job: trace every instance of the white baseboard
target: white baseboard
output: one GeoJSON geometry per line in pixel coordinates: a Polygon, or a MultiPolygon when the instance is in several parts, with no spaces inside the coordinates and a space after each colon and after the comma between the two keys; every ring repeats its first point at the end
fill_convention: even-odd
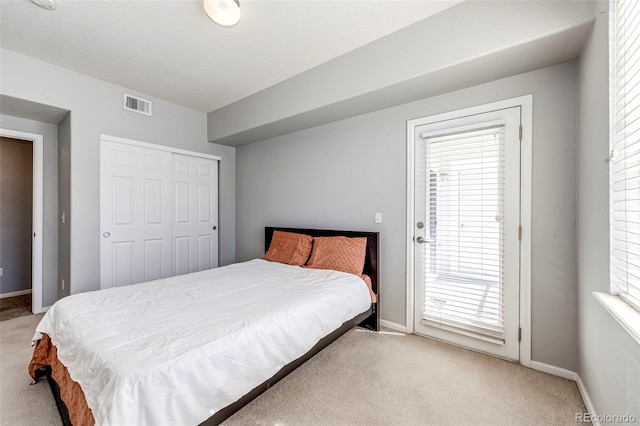
{"type": "Polygon", "coordinates": [[[531,361],[531,367],[532,369],[540,371],[557,376],[565,378],[570,380],[577,381],[578,375],[577,373],[569,370],[547,364],[535,361],[531,361]]]}
{"type": "Polygon", "coordinates": [[[406,326],[380,319],[380,325],[383,327],[402,332],[406,333],[407,331],[406,326]]]}
{"type": "Polygon", "coordinates": [[[592,417],[592,424],[595,426],[600,426],[600,422],[597,421],[597,419],[593,419],[597,414],[586,387],[578,373],[558,367],[535,361],[531,361],[531,368],[540,371],[550,374],[568,379],[576,382],[578,389],[586,408],[586,410],[592,417]]]}
{"type": "MultiPolygon", "coordinates": [[[[589,394],[586,387],[584,383],[578,374],[576,382],[586,408],[588,413],[590,413],[593,417],[597,416],[596,411],[589,394]]],[[[593,425],[595,426],[599,426],[602,424],[594,418],[593,425]]]]}
{"type": "Polygon", "coordinates": [[[47,307],[43,307],[40,313],[45,313],[52,307],[50,306],[45,306],[47,307]]]}
{"type": "Polygon", "coordinates": [[[33,293],[32,292],[32,289],[28,289],[26,290],[22,290],[9,293],[6,293],[0,294],[0,299],[8,298],[13,297],[20,296],[33,293]]]}

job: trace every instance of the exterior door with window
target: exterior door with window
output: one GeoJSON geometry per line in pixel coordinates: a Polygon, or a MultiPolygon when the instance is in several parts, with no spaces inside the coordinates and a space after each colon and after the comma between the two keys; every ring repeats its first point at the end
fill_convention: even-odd
{"type": "Polygon", "coordinates": [[[416,333],[440,339],[512,360],[519,360],[519,273],[520,251],[519,237],[520,215],[520,106],[463,117],[432,122],[414,127],[415,176],[414,271],[415,288],[414,329],[416,333]]]}

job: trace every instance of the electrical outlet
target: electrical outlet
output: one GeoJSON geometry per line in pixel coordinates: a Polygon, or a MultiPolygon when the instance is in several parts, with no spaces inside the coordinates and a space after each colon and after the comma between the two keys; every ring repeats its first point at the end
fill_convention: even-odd
{"type": "Polygon", "coordinates": [[[63,291],[65,288],[65,283],[64,279],[62,279],[61,283],[61,287],[63,291]]]}
{"type": "Polygon", "coordinates": [[[3,268],[0,268],[0,277],[3,276],[3,268]]]}
{"type": "Polygon", "coordinates": [[[374,223],[377,224],[381,224],[382,222],[382,212],[376,212],[374,216],[374,223]]]}

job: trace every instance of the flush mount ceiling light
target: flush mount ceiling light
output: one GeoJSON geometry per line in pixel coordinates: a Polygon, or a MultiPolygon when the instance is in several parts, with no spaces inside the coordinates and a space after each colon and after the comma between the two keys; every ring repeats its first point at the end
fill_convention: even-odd
{"type": "Polygon", "coordinates": [[[238,23],[241,16],[241,12],[239,4],[239,0],[204,0],[204,8],[207,14],[213,21],[222,26],[229,27],[238,23]]]}
{"type": "Polygon", "coordinates": [[[56,8],[56,4],[54,0],[30,0],[32,3],[42,8],[49,10],[53,10],[56,8]]]}

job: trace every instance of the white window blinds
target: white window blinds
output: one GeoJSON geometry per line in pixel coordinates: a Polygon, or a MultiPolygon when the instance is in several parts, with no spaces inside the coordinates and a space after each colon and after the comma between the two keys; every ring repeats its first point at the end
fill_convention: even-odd
{"type": "Polygon", "coordinates": [[[425,284],[423,322],[443,328],[453,328],[501,343],[504,335],[503,277],[504,241],[502,219],[504,215],[505,129],[503,120],[439,132],[426,133],[422,135],[425,144],[427,233],[429,243],[423,245],[425,284]]]}
{"type": "Polygon", "coordinates": [[[612,37],[611,74],[612,78],[611,95],[612,110],[611,125],[611,145],[612,150],[610,166],[611,204],[611,290],[640,311],[640,2],[636,0],[614,0],[612,4],[612,37]]]}

